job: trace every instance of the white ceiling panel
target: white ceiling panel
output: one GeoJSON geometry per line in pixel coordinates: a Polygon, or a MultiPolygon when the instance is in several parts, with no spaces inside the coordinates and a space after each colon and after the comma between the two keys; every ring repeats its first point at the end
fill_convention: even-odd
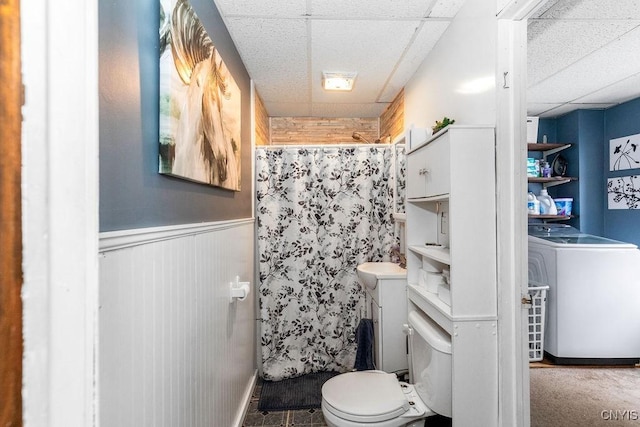
{"type": "Polygon", "coordinates": [[[543,114],[547,112],[552,111],[557,108],[563,105],[562,103],[548,104],[540,103],[527,103],[527,115],[530,116],[535,116],[533,117],[539,116],[543,117],[543,114]]]}
{"type": "Polygon", "coordinates": [[[420,21],[351,21],[315,20],[311,22],[312,40],[311,54],[312,68],[312,96],[314,102],[326,103],[336,99],[338,94],[324,91],[320,84],[321,71],[352,71],[358,73],[353,90],[347,94],[339,94],[349,97],[348,101],[352,103],[375,102],[379,91],[384,85],[403,53],[406,45],[411,41],[420,21]]]}
{"type": "Polygon", "coordinates": [[[572,101],[595,92],[595,91],[636,74],[640,68],[640,55],[634,55],[640,45],[640,28],[627,33],[621,38],[607,45],[607,49],[601,49],[587,56],[560,72],[530,88],[528,92],[528,102],[539,103],[564,101],[572,101]],[[619,60],[611,60],[615,57],[619,60]]]}
{"type": "MultiPolygon", "coordinates": [[[[407,83],[438,41],[465,0],[292,0],[214,0],[217,5],[250,75],[271,116],[372,117],[376,117],[407,83]],[[358,75],[353,92],[338,94],[325,93],[320,87],[322,71],[357,71],[358,75]]],[[[529,22],[528,63],[529,88],[527,93],[529,114],[553,117],[578,108],[603,108],[640,96],[640,56],[637,52],[640,45],[640,0],[548,0],[529,22]]]]}
{"type": "Polygon", "coordinates": [[[465,0],[437,0],[437,1],[430,13],[428,17],[443,17],[450,18],[455,16],[464,3],[465,0]]]}
{"type": "Polygon", "coordinates": [[[307,6],[305,1],[294,0],[215,0],[215,3],[223,16],[270,17],[304,17],[307,13],[307,6]]]}
{"type": "Polygon", "coordinates": [[[640,16],[640,2],[636,0],[563,0],[559,1],[555,0],[548,3],[539,13],[533,16],[549,19],[576,19],[599,20],[636,19],[640,16]]]}
{"type": "Polygon", "coordinates": [[[617,103],[621,103],[640,97],[640,69],[638,73],[628,78],[608,86],[582,98],[578,99],[579,102],[588,103],[600,103],[615,99],[617,103]]]}
{"type": "Polygon", "coordinates": [[[433,0],[426,1],[424,0],[352,0],[348,1],[340,0],[311,0],[311,11],[312,16],[325,17],[333,17],[336,19],[388,19],[395,19],[425,17],[431,7],[433,0]]]}
{"type": "Polygon", "coordinates": [[[238,49],[240,55],[270,115],[303,115],[311,113],[343,114],[347,117],[376,117],[404,86],[444,31],[465,0],[321,0],[214,0],[238,49]],[[354,71],[358,73],[354,90],[346,94],[327,93],[321,89],[321,71],[354,71]],[[309,104],[321,103],[313,113],[309,104]]]}
{"type": "Polygon", "coordinates": [[[309,101],[308,80],[309,79],[307,62],[308,52],[307,23],[304,19],[292,20],[253,18],[227,18],[227,24],[242,58],[252,58],[244,61],[246,67],[264,101],[271,100],[275,95],[280,102],[303,101],[309,101]],[[281,43],[283,39],[287,40],[286,46],[281,43]]]}
{"type": "Polygon", "coordinates": [[[561,105],[556,108],[544,112],[538,115],[540,117],[557,117],[579,109],[600,110],[609,108],[615,104],[610,103],[602,104],[596,103],[592,104],[588,103],[567,103],[561,105]]]}
{"type": "Polygon", "coordinates": [[[528,85],[531,86],[572,65],[583,57],[600,49],[639,25],[633,22],[619,22],[553,21],[532,21],[528,26],[528,85]]]}
{"type": "Polygon", "coordinates": [[[448,27],[451,22],[443,21],[430,21],[424,23],[415,36],[413,42],[409,45],[383,89],[378,100],[381,102],[392,102],[395,97],[413,75],[448,27]]]}

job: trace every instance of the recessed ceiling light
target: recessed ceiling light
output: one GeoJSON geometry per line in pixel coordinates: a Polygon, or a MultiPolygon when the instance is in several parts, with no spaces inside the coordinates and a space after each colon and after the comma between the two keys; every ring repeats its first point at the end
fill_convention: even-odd
{"type": "Polygon", "coordinates": [[[323,72],[322,83],[324,89],[334,91],[352,91],[354,83],[357,73],[355,72],[323,72]]]}

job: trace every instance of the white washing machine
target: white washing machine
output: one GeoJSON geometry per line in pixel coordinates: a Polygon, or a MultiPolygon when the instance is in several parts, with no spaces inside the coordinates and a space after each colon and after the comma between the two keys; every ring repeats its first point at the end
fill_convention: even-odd
{"type": "Polygon", "coordinates": [[[640,252],[635,245],[583,233],[568,225],[544,224],[529,225],[528,250],[529,285],[548,285],[544,350],[547,356],[553,361],[560,364],[635,364],[640,360],[640,252]]]}

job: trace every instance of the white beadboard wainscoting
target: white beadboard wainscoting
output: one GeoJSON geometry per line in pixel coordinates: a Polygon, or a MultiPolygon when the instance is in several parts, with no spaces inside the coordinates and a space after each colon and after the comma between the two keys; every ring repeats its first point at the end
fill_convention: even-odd
{"type": "Polygon", "coordinates": [[[100,282],[98,319],[99,333],[96,358],[98,377],[98,424],[102,427],[161,427],[215,427],[240,426],[256,379],[255,342],[254,219],[102,233],[100,237],[100,282]],[[243,301],[229,302],[230,286],[238,275],[241,282],[250,282],[251,294],[243,301]]]}

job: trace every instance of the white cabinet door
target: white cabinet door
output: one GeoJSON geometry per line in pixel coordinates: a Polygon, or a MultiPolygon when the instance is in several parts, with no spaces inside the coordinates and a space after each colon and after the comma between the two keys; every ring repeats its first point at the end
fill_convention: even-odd
{"type": "Polygon", "coordinates": [[[449,162],[450,158],[449,145],[449,139],[446,135],[409,154],[407,162],[407,197],[410,199],[439,196],[450,193],[450,169],[449,162]]]}
{"type": "Polygon", "coordinates": [[[447,134],[427,146],[428,154],[427,152],[425,167],[426,197],[438,196],[450,193],[450,151],[449,138],[447,134]]]}
{"type": "Polygon", "coordinates": [[[382,311],[381,307],[377,304],[375,300],[371,299],[370,302],[371,320],[372,318],[374,333],[374,361],[376,369],[382,370],[383,357],[382,353],[383,345],[382,335],[381,331],[382,325],[382,311]]]}
{"type": "Polygon", "coordinates": [[[409,154],[407,160],[407,181],[406,179],[407,196],[409,199],[422,198],[426,196],[426,184],[425,173],[426,157],[428,154],[427,147],[423,147],[409,154]]]}

